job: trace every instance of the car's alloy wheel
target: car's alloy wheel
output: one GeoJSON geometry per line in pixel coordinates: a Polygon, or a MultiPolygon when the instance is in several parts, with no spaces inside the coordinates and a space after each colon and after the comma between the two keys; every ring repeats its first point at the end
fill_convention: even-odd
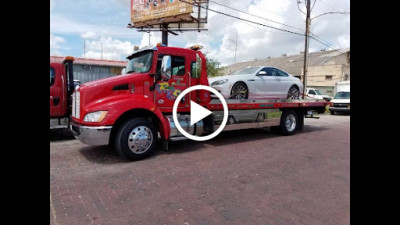
{"type": "Polygon", "coordinates": [[[243,83],[238,83],[234,85],[231,91],[231,95],[230,98],[233,99],[247,99],[248,97],[248,90],[247,86],[243,83]]]}
{"type": "Polygon", "coordinates": [[[290,99],[300,99],[300,93],[297,87],[294,86],[289,89],[287,98],[290,99]]]}

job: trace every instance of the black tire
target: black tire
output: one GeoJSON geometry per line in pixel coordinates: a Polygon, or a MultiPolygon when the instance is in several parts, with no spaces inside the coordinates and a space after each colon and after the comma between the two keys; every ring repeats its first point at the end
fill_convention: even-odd
{"type": "Polygon", "coordinates": [[[330,111],[331,116],[332,115],[335,115],[335,112],[334,111],[330,111]]]}
{"type": "Polygon", "coordinates": [[[278,126],[271,127],[271,131],[278,133],[282,135],[292,135],[297,131],[299,124],[302,121],[299,121],[298,116],[296,112],[291,110],[287,110],[289,111],[284,111],[281,116],[280,125],[278,126]]]}
{"type": "Polygon", "coordinates": [[[230,99],[248,99],[248,96],[249,92],[248,88],[246,84],[242,82],[237,82],[239,83],[235,83],[231,90],[231,94],[230,99]]]}
{"type": "Polygon", "coordinates": [[[287,99],[300,99],[300,95],[299,88],[296,86],[291,86],[288,92],[287,99]]]}
{"type": "Polygon", "coordinates": [[[155,148],[158,136],[155,126],[149,121],[145,119],[139,118],[134,118],[126,121],[119,129],[116,134],[115,143],[115,147],[118,153],[123,157],[130,160],[139,160],[147,157],[151,155],[155,148]]]}

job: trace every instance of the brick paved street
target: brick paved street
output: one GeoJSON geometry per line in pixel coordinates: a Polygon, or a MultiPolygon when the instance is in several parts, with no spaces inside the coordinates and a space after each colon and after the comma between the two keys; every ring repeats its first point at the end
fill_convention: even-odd
{"type": "Polygon", "coordinates": [[[105,224],[182,225],[206,225],[217,224],[254,225],[322,224],[343,225],[350,224],[350,116],[340,115],[322,115],[320,119],[305,119],[304,131],[292,136],[279,136],[266,129],[254,129],[224,132],[212,140],[204,142],[184,141],[170,143],[169,150],[162,150],[160,146],[154,155],[142,161],[130,162],[123,159],[114,151],[106,147],[95,147],[86,145],[74,139],[66,132],[52,130],[50,140],[50,224],[55,225],[105,224]]]}

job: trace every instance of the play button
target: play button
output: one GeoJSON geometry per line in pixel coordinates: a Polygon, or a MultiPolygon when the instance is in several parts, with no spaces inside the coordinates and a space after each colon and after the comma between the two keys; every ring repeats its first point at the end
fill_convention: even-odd
{"type": "MultiPolygon", "coordinates": [[[[201,85],[197,85],[186,89],[182,92],[179,95],[176,99],[174,103],[172,112],[174,124],[181,134],[190,139],[197,141],[205,141],[213,138],[219,134],[224,129],[227,122],[228,114],[228,107],[226,102],[223,96],[215,89],[208,86],[201,85]],[[223,115],[223,119],[217,130],[210,134],[206,136],[197,136],[190,134],[183,129],[179,123],[177,116],[177,111],[179,103],[184,96],[190,92],[196,90],[206,90],[211,92],[217,96],[220,100],[223,107],[224,114],[223,115]]],[[[190,103],[191,110],[190,111],[190,126],[192,126],[198,122],[213,113],[211,111],[196,103],[192,101],[190,103]]]]}
{"type": "Polygon", "coordinates": [[[212,112],[196,103],[192,101],[191,100],[190,108],[191,106],[190,117],[190,125],[192,125],[196,123],[206,117],[212,113],[212,112]]]}

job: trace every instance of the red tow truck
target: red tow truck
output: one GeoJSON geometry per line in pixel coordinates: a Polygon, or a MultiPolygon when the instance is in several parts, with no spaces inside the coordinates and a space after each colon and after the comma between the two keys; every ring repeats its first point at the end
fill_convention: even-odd
{"type": "MultiPolygon", "coordinates": [[[[127,57],[128,63],[126,70],[126,74],[110,78],[89,82],[77,87],[73,95],[71,129],[77,139],[84,143],[91,145],[110,145],[123,157],[132,160],[137,160],[149,156],[154,150],[160,135],[163,148],[168,150],[168,141],[175,141],[186,139],[177,129],[172,116],[172,111],[175,100],[182,91],[189,87],[200,85],[209,86],[206,69],[206,59],[197,45],[188,49],[159,45],[140,49],[127,57]]],[[[303,128],[305,117],[313,117],[313,112],[324,112],[327,104],[325,101],[312,99],[302,100],[278,100],[274,99],[256,100],[247,99],[243,100],[229,99],[227,103],[229,111],[228,121],[223,131],[230,130],[267,127],[284,135],[291,135],[303,128]]],[[[203,90],[196,90],[185,95],[178,104],[177,117],[180,125],[187,133],[198,136],[212,133],[220,126],[223,119],[223,107],[220,100],[211,99],[210,92],[203,90]],[[191,100],[213,112],[210,115],[190,126],[190,104],[191,100]]]]}
{"type": "Polygon", "coordinates": [[[63,63],[54,62],[50,62],[50,129],[63,128],[69,128],[70,120],[71,107],[72,101],[71,96],[74,90],[73,72],[73,68],[72,64],[75,58],[68,56],[64,58],[63,63]]]}

